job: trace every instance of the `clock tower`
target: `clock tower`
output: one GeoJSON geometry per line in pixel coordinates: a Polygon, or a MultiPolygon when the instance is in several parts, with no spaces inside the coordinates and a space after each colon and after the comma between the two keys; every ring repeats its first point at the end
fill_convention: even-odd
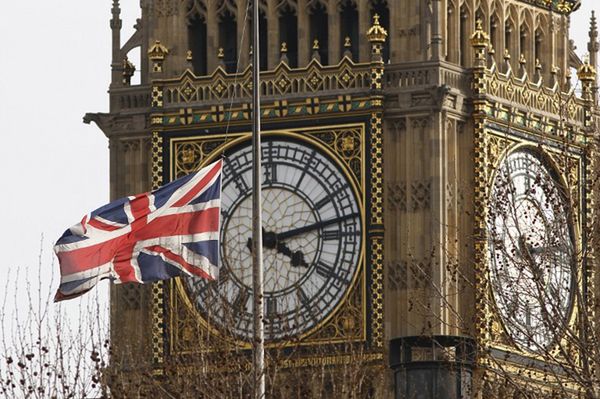
{"type": "MultiPolygon", "coordinates": [[[[367,377],[355,394],[359,397],[435,398],[506,397],[519,390],[554,392],[547,384],[549,367],[561,358],[544,356],[559,349],[582,316],[593,318],[595,279],[589,233],[593,216],[594,142],[598,118],[596,74],[598,45],[595,19],[590,30],[590,60],[580,61],[568,39],[569,16],[580,6],[576,0],[260,0],[261,111],[251,110],[251,53],[249,0],[143,0],[135,34],[122,44],[119,0],[113,0],[111,25],[113,42],[110,113],[86,114],[85,122],[95,122],[110,140],[111,198],[149,190],[224,158],[220,276],[215,282],[184,278],[150,284],[111,287],[111,325],[115,367],[129,375],[111,383],[128,391],[145,378],[154,381],[148,391],[174,390],[173,375],[244,375],[243,361],[237,372],[219,370],[219,361],[248,358],[252,325],[250,139],[252,112],[260,112],[264,134],[263,161],[265,296],[265,329],[272,368],[279,370],[272,383],[282,387],[296,375],[309,376],[311,369],[339,373],[349,365],[361,365],[367,377]],[[141,49],[141,65],[133,65],[126,55],[134,48],[141,49]],[[140,84],[130,84],[133,74],[140,73],[140,84]]],[[[299,383],[271,392],[274,397],[317,395],[314,387],[299,383]]],[[[575,393],[580,388],[554,374],[554,383],[575,393]]],[[[321,394],[336,397],[334,383],[326,383],[321,394]]],[[[248,381],[238,382],[239,392],[247,392],[248,381]]],[[[229,397],[226,388],[211,397],[229,397]]]]}

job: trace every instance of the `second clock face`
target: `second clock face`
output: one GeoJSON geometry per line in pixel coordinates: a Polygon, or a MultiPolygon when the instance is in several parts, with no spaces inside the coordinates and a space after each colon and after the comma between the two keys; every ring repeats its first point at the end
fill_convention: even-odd
{"type": "MultiPolygon", "coordinates": [[[[349,179],[329,156],[315,147],[302,141],[271,137],[262,144],[263,170],[263,242],[265,313],[265,333],[268,340],[294,337],[312,329],[332,313],[351,287],[360,264],[362,230],[358,199],[349,179]]],[[[196,304],[209,319],[238,337],[246,340],[252,337],[253,320],[252,259],[252,200],[251,196],[252,166],[251,146],[249,142],[228,152],[223,168],[222,205],[221,261],[219,280],[214,282],[197,279],[188,279],[188,286],[196,304]]]]}
{"type": "Polygon", "coordinates": [[[491,194],[488,228],[490,247],[490,258],[491,280],[496,306],[503,320],[506,329],[516,343],[529,350],[540,350],[553,342],[561,326],[565,325],[571,302],[571,289],[573,281],[574,247],[572,228],[567,211],[564,191],[552,172],[534,152],[524,150],[513,152],[506,157],[497,171],[491,194]]]}

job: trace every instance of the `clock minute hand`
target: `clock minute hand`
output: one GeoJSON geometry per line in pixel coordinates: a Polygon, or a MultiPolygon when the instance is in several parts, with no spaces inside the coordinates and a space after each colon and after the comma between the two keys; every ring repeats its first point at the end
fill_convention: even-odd
{"type": "Polygon", "coordinates": [[[332,219],[315,223],[298,228],[294,229],[281,233],[277,233],[277,240],[283,240],[305,233],[309,231],[315,230],[325,226],[338,223],[343,221],[349,219],[359,216],[358,212],[351,214],[342,216],[332,219]]]}

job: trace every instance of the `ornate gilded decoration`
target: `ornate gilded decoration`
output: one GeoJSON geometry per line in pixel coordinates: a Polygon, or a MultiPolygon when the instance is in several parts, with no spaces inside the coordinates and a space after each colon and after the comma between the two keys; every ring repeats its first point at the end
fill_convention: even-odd
{"type": "Polygon", "coordinates": [[[383,188],[383,91],[384,62],[382,56],[383,45],[388,33],[379,25],[379,16],[375,15],[373,19],[373,26],[369,29],[367,36],[371,44],[371,101],[373,105],[370,122],[371,181],[370,205],[370,222],[374,227],[370,233],[371,245],[371,256],[372,278],[371,285],[372,305],[374,313],[372,323],[372,340],[375,347],[383,347],[384,336],[383,321],[384,301],[383,297],[384,287],[383,266],[384,258],[383,215],[384,211],[383,204],[384,197],[383,188]]]}
{"type": "MultiPolygon", "coordinates": [[[[532,82],[525,72],[518,78],[507,65],[506,72],[500,72],[493,63],[486,62],[487,39],[482,30],[472,35],[475,55],[472,84],[473,94],[474,154],[475,185],[474,189],[475,231],[475,315],[476,339],[480,348],[504,351],[507,355],[517,353],[525,359],[533,355],[528,350],[517,347],[504,328],[501,318],[496,312],[490,292],[489,272],[487,267],[489,256],[488,232],[485,223],[488,217],[490,191],[498,166],[506,156],[520,146],[527,145],[541,152],[556,171],[561,184],[565,187],[566,198],[574,226],[577,248],[582,248],[583,242],[579,233],[583,228],[580,215],[584,205],[583,193],[589,197],[589,188],[584,187],[584,150],[587,140],[583,129],[587,113],[584,100],[576,98],[571,92],[564,93],[554,81],[551,87],[545,87],[538,76],[532,82]]],[[[482,371],[481,382],[493,381],[494,373],[486,371],[507,359],[496,358],[492,363],[486,355],[480,355],[479,362],[482,371]]],[[[542,385],[546,375],[541,371],[531,371],[531,377],[542,385]]],[[[569,320],[573,321],[582,304],[576,304],[569,320]]],[[[508,368],[516,373],[521,373],[521,368],[509,363],[508,368]]],[[[578,256],[577,265],[585,264],[582,256],[578,256]]],[[[584,68],[584,76],[591,70],[584,68]]],[[[589,208],[583,212],[590,212],[589,208]]]]}
{"type": "MultiPolygon", "coordinates": [[[[320,92],[328,92],[342,89],[348,94],[364,92],[370,88],[370,73],[369,64],[356,64],[347,58],[343,58],[338,65],[324,66],[314,60],[305,67],[291,70],[286,63],[279,63],[275,69],[261,74],[262,97],[265,102],[274,101],[279,95],[308,95],[320,92]]],[[[154,81],[156,85],[160,84],[165,94],[165,107],[174,106],[180,106],[184,103],[202,102],[204,104],[219,104],[224,97],[251,98],[251,69],[247,68],[239,74],[229,74],[221,68],[217,68],[210,76],[195,77],[191,71],[187,70],[178,79],[158,80],[154,81]]]]}
{"type": "MultiPolygon", "coordinates": [[[[373,321],[382,327],[383,323],[382,303],[383,285],[381,268],[383,249],[380,242],[371,253],[372,264],[379,268],[366,269],[364,263],[354,286],[344,302],[330,319],[317,330],[303,340],[303,344],[327,344],[352,341],[363,342],[367,339],[366,332],[366,281],[368,272],[375,288],[374,295],[378,298],[371,312],[373,321]]],[[[294,129],[302,137],[310,136],[338,158],[352,175],[352,179],[362,188],[365,184],[365,171],[364,167],[366,160],[365,146],[366,128],[365,124],[350,124],[339,126],[294,129]]],[[[216,332],[197,315],[190,304],[182,286],[176,284],[171,285],[171,292],[178,294],[170,295],[171,303],[169,341],[172,354],[194,353],[202,349],[192,345],[199,336],[203,340],[216,332]]],[[[222,134],[183,138],[172,141],[170,153],[174,155],[171,159],[173,178],[185,175],[198,169],[201,165],[221,152],[227,138],[222,134]]],[[[373,342],[383,342],[383,329],[374,330],[373,342]]],[[[238,133],[229,135],[229,140],[237,140],[248,135],[238,133]]]]}
{"type": "MultiPolygon", "coordinates": [[[[152,284],[152,351],[153,365],[157,370],[158,374],[162,372],[160,368],[164,361],[164,337],[165,339],[164,322],[164,293],[165,281],[159,281],[152,284]]],[[[156,189],[163,185],[163,139],[159,132],[154,131],[152,135],[152,188],[156,189]]]]}
{"type": "Polygon", "coordinates": [[[377,13],[373,17],[373,24],[367,32],[367,36],[368,40],[372,43],[384,43],[388,35],[387,31],[381,26],[379,21],[380,17],[377,13]]]}
{"type": "Polygon", "coordinates": [[[167,17],[172,16],[177,14],[180,3],[181,5],[181,0],[142,0],[142,7],[147,7],[149,11],[150,15],[155,15],[159,17],[167,17]]]}
{"type": "Polygon", "coordinates": [[[161,88],[157,86],[153,86],[152,89],[151,102],[151,106],[154,108],[158,108],[163,107],[163,92],[161,88]]]}
{"type": "Polygon", "coordinates": [[[149,48],[148,53],[148,57],[152,64],[152,68],[153,72],[158,73],[163,72],[163,62],[165,58],[169,51],[163,44],[161,44],[160,40],[156,40],[154,44],[149,48]]]}

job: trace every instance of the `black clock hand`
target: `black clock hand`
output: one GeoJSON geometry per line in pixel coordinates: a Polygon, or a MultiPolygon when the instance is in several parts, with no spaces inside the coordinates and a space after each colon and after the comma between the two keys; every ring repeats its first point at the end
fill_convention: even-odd
{"type": "MultiPolygon", "coordinates": [[[[300,251],[293,251],[284,243],[278,241],[276,233],[272,232],[268,232],[263,229],[263,247],[270,249],[276,249],[277,252],[283,254],[291,259],[291,265],[295,267],[303,266],[304,267],[309,267],[308,263],[304,259],[304,254],[300,251]]],[[[252,238],[247,239],[247,247],[252,253],[252,238]]]]}
{"type": "Polygon", "coordinates": [[[292,252],[286,244],[282,242],[277,242],[277,252],[290,257],[292,266],[296,267],[300,266],[307,267],[309,266],[304,259],[304,255],[300,250],[292,252]]]}
{"type": "Polygon", "coordinates": [[[354,218],[359,216],[360,215],[357,213],[346,215],[332,219],[315,223],[298,228],[290,230],[286,232],[275,234],[278,241],[287,239],[304,233],[310,231],[318,229],[325,226],[338,223],[348,219],[354,218]]]}

